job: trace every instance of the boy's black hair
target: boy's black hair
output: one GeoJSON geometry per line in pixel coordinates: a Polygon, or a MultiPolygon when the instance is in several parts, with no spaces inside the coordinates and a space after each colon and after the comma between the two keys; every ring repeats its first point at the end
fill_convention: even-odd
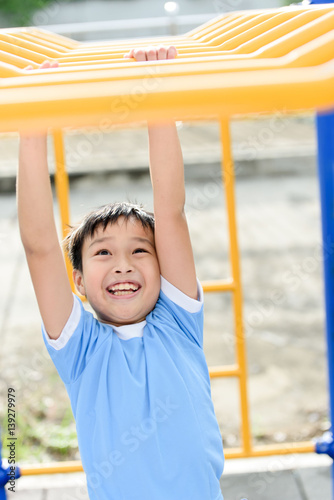
{"type": "Polygon", "coordinates": [[[143,210],[142,206],[126,202],[117,202],[102,206],[86,215],[82,221],[77,226],[71,227],[69,232],[64,241],[64,248],[72,264],[73,268],[82,272],[82,248],[85,240],[88,236],[92,237],[95,231],[102,225],[104,231],[108,225],[116,223],[119,217],[123,217],[127,220],[133,218],[141,222],[143,227],[151,229],[154,235],[154,214],[143,210]]]}

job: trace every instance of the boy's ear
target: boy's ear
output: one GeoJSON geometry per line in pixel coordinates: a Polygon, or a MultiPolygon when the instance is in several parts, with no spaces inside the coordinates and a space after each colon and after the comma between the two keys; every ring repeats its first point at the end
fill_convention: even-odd
{"type": "Polygon", "coordinates": [[[73,269],[73,279],[75,286],[77,290],[82,296],[86,296],[85,288],[84,283],[83,276],[81,271],[75,269],[74,271],[73,269]]]}

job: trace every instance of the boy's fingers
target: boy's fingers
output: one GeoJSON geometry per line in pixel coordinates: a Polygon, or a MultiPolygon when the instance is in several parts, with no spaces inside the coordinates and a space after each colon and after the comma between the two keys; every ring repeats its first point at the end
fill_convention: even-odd
{"type": "Polygon", "coordinates": [[[171,47],[168,47],[167,55],[167,59],[174,59],[177,55],[177,49],[173,46],[169,46],[171,47]]]}
{"type": "Polygon", "coordinates": [[[50,68],[51,63],[49,63],[51,62],[47,60],[45,61],[40,65],[40,69],[43,69],[50,68]]]}
{"type": "Polygon", "coordinates": [[[152,61],[157,60],[158,56],[157,55],[157,50],[153,47],[149,47],[146,51],[146,57],[148,61],[152,61]]]}
{"type": "MultiPolygon", "coordinates": [[[[59,67],[59,65],[58,61],[54,61],[52,62],[48,61],[44,61],[38,68],[39,69],[57,68],[59,67]]],[[[23,69],[27,70],[32,70],[34,69],[32,65],[29,65],[23,69]]]]}
{"type": "Polygon", "coordinates": [[[133,58],[141,62],[146,61],[150,61],[170,59],[174,59],[177,55],[177,49],[173,46],[169,46],[168,48],[164,46],[157,47],[159,48],[153,47],[141,48],[135,49],[131,49],[127,54],[123,54],[125,58],[133,58]]]}
{"type": "Polygon", "coordinates": [[[137,60],[135,61],[143,62],[141,61],[146,61],[146,54],[144,49],[135,49],[134,48],[132,57],[133,57],[137,60]]]}
{"type": "Polygon", "coordinates": [[[131,49],[128,53],[124,54],[124,56],[122,57],[127,58],[132,58],[134,57],[133,52],[134,54],[134,49],[131,49]]]}
{"type": "Polygon", "coordinates": [[[167,57],[167,48],[163,46],[161,46],[158,48],[157,55],[157,59],[160,60],[165,60],[167,57]]]}

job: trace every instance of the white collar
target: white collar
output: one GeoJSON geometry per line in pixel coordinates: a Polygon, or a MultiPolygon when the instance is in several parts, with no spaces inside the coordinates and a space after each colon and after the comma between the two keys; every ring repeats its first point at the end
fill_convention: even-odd
{"type": "Polygon", "coordinates": [[[123,340],[129,340],[133,338],[139,337],[143,337],[143,334],[144,328],[146,324],[146,320],[144,320],[138,323],[128,324],[130,325],[117,326],[111,325],[118,337],[123,340]]]}

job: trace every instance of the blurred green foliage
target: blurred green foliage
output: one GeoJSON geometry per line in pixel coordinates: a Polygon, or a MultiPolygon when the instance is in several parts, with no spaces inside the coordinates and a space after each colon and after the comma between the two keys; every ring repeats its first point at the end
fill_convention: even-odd
{"type": "Polygon", "coordinates": [[[13,26],[26,26],[34,24],[39,24],[33,22],[33,16],[36,11],[45,7],[49,4],[54,3],[59,3],[59,0],[53,1],[55,0],[0,0],[0,14],[5,15],[9,22],[13,26]]]}

